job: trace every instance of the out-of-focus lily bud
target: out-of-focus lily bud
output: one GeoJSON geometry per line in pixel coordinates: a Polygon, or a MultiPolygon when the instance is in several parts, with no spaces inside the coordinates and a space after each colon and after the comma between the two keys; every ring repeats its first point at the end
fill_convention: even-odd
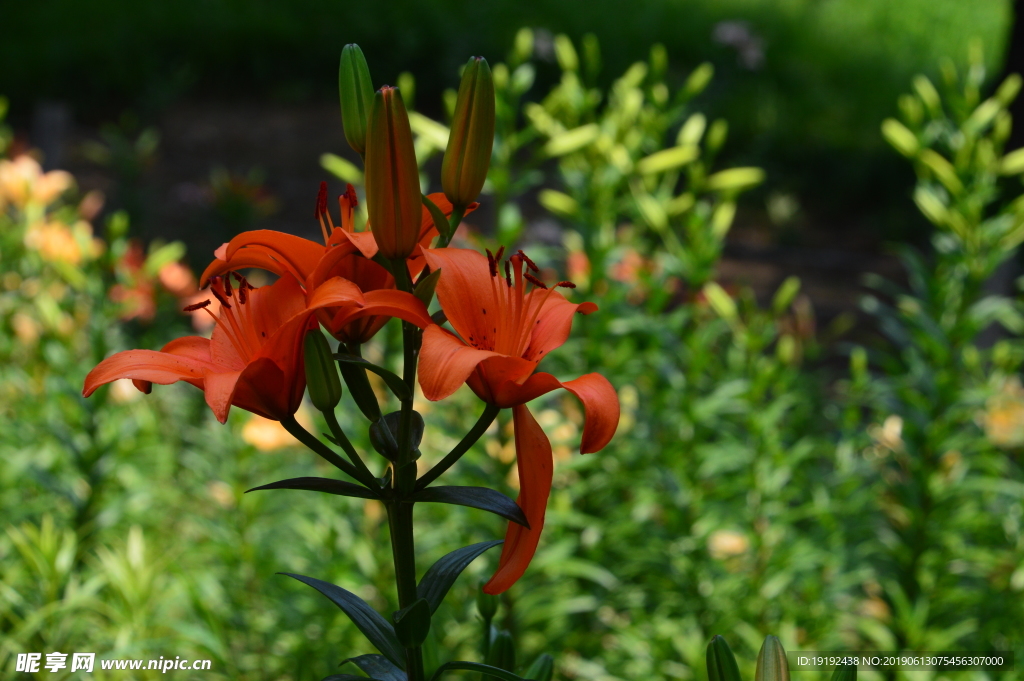
{"type": "Polygon", "coordinates": [[[342,391],[340,380],[328,342],[319,329],[314,329],[306,334],[304,341],[305,365],[308,393],[313,404],[320,411],[330,411],[334,409],[341,399],[342,391]]]}
{"type": "Polygon", "coordinates": [[[492,639],[486,662],[488,665],[512,672],[515,667],[515,652],[514,643],[510,632],[500,629],[492,639]]]}
{"type": "Polygon", "coordinates": [[[712,639],[707,648],[706,654],[708,681],[741,681],[737,663],[732,652],[725,639],[721,635],[716,635],[712,639]]]}
{"type": "Polygon", "coordinates": [[[342,49],[339,71],[339,91],[344,132],[347,142],[361,156],[366,152],[367,122],[373,100],[373,89],[367,63],[359,45],[349,44],[342,49]]]}
{"type": "Polygon", "coordinates": [[[375,93],[368,123],[365,162],[365,180],[366,202],[371,229],[382,255],[390,259],[405,259],[417,245],[422,211],[418,169],[409,120],[399,89],[386,85],[375,93]]]}
{"type": "Polygon", "coordinates": [[[454,116],[442,167],[442,187],[445,195],[456,209],[463,209],[477,198],[484,184],[491,158],[495,126],[495,95],[492,75],[486,60],[480,56],[470,59],[464,70],[458,93],[454,116]]]}
{"type": "Polygon", "coordinates": [[[777,637],[770,635],[766,637],[758,656],[755,673],[755,681],[790,681],[789,669],[785,651],[777,637]]]}

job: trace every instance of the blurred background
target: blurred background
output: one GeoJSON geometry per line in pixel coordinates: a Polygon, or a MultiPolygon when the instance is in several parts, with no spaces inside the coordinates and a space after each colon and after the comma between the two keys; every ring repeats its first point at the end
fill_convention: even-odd
{"type": "MultiPolygon", "coordinates": [[[[578,322],[574,339],[543,367],[563,377],[600,370],[618,387],[624,410],[618,438],[600,455],[576,456],[582,414],[573,400],[551,397],[535,410],[556,445],[556,485],[544,541],[528,576],[502,599],[499,622],[514,634],[524,665],[541,652],[553,653],[561,679],[704,678],[703,648],[711,634],[726,634],[748,673],[763,635],[776,633],[790,650],[1024,650],[1023,448],[1024,444],[1023,331],[1016,250],[1024,227],[1015,81],[1003,81],[1020,59],[1013,4],[1005,0],[790,0],[653,0],[628,6],[606,0],[539,3],[398,0],[361,7],[339,2],[46,0],[4,5],[0,34],[0,247],[0,517],[0,667],[12,669],[17,652],[89,649],[113,657],[188,655],[215,661],[204,679],[318,679],[367,646],[326,600],[273,574],[300,571],[353,589],[384,612],[394,598],[381,507],[292,491],[243,496],[247,488],[320,468],[275,424],[238,412],[221,428],[189,387],[158,388],[147,398],[120,384],[81,400],[83,374],[113,350],[157,347],[182,333],[209,333],[201,315],[181,315],[214,248],[244,230],[268,228],[317,239],[311,212],[321,179],[337,194],[351,181],[361,191],[361,166],[342,135],[335,74],[342,45],[361,45],[376,85],[397,84],[411,108],[424,189],[435,192],[460,67],[471,54],[489,59],[498,89],[498,137],[488,186],[462,234],[465,244],[524,246],[551,274],[571,278],[603,311],[578,322]]],[[[476,583],[489,568],[483,558],[462,579],[431,633],[439,660],[476,651],[476,583]]],[[[423,508],[421,549],[428,558],[504,532],[489,516],[447,508],[423,508]]],[[[498,485],[515,496],[514,448],[504,419],[448,483],[498,485]]],[[[472,422],[475,400],[463,391],[452,406],[419,404],[434,433],[423,460],[439,459],[472,422]]],[[[364,351],[377,362],[393,356],[401,337],[390,325],[364,351]]],[[[368,448],[364,425],[350,405],[342,422],[368,448]]],[[[872,678],[1015,678],[950,674],[872,678]]]]}

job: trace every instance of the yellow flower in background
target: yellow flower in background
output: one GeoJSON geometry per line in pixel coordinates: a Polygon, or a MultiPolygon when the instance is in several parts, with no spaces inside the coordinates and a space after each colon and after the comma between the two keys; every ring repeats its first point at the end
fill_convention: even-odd
{"type": "Polygon", "coordinates": [[[749,541],[745,535],[736,531],[730,530],[717,530],[710,535],[708,541],[708,550],[711,556],[718,560],[722,560],[732,557],[744,554],[749,548],[749,541]]]}
{"type": "Polygon", "coordinates": [[[90,223],[80,220],[71,226],[58,221],[38,222],[30,226],[24,235],[24,243],[27,249],[38,251],[43,259],[49,262],[61,262],[77,266],[84,260],[91,260],[99,256],[103,249],[102,241],[94,237],[90,223]]]}
{"type": "Polygon", "coordinates": [[[44,173],[38,161],[27,155],[22,155],[12,160],[0,161],[0,206],[8,202],[22,209],[31,204],[46,206],[52,203],[74,184],[74,180],[70,173],[63,171],[52,171],[44,173]]]}
{"type": "Polygon", "coordinates": [[[1005,382],[1000,392],[987,400],[985,410],[981,416],[983,428],[990,441],[997,446],[1007,448],[1024,446],[1024,387],[1016,376],[1005,382]]]}
{"type": "MultiPolygon", "coordinates": [[[[242,429],[242,440],[261,451],[268,452],[283,448],[297,446],[299,442],[277,421],[268,419],[253,413],[242,429]]],[[[309,410],[303,404],[295,414],[296,420],[307,430],[311,429],[313,425],[309,410]]]]}

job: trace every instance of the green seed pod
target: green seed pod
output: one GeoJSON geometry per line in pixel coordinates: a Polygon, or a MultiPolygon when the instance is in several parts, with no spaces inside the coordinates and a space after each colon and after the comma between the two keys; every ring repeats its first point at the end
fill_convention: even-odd
{"type": "Polygon", "coordinates": [[[319,329],[314,329],[306,334],[304,341],[304,358],[308,392],[311,400],[317,409],[324,412],[333,410],[339,402],[342,394],[341,384],[329,344],[319,329]]]}
{"type": "Polygon", "coordinates": [[[367,121],[373,99],[373,89],[367,63],[359,45],[349,44],[342,49],[339,71],[339,92],[344,132],[347,142],[361,156],[366,152],[367,121]]]}
{"type": "Polygon", "coordinates": [[[477,198],[485,182],[491,158],[495,127],[495,95],[492,75],[486,60],[480,56],[470,59],[464,70],[458,93],[452,125],[442,166],[442,187],[446,196],[456,209],[463,209],[477,198]]]}
{"type": "Polygon", "coordinates": [[[708,645],[706,654],[708,681],[741,681],[737,664],[733,654],[725,639],[719,635],[715,635],[708,645]]]}
{"type": "Polygon", "coordinates": [[[769,635],[766,638],[758,655],[755,674],[755,681],[790,681],[790,675],[785,651],[777,637],[769,635]]]}

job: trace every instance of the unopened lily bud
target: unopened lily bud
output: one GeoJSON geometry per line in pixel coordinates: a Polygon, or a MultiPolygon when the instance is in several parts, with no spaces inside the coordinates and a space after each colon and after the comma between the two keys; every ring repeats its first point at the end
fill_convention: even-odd
{"type": "Polygon", "coordinates": [[[488,665],[512,672],[515,667],[515,649],[513,639],[509,631],[501,630],[496,633],[492,640],[486,660],[488,665]]]}
{"type": "Polygon", "coordinates": [[[418,170],[409,120],[399,89],[386,85],[375,93],[368,123],[365,162],[365,181],[366,203],[371,229],[382,255],[390,259],[405,259],[413,250],[418,242],[422,209],[418,170]]]}
{"type": "Polygon", "coordinates": [[[790,681],[789,669],[785,651],[777,637],[770,635],[766,637],[758,656],[755,673],[755,681],[790,681]]]}
{"type": "Polygon", "coordinates": [[[464,70],[458,93],[454,116],[442,167],[442,187],[445,195],[456,209],[463,209],[477,198],[485,181],[491,158],[495,126],[495,95],[492,75],[486,60],[481,57],[475,57],[470,59],[464,70]]]}
{"type": "Polygon", "coordinates": [[[339,71],[339,92],[344,132],[347,142],[361,156],[366,152],[367,122],[373,99],[373,89],[367,63],[359,45],[349,44],[342,49],[339,71]]]}
{"type": "Polygon", "coordinates": [[[324,412],[333,410],[341,400],[342,390],[340,380],[328,342],[319,329],[314,329],[306,334],[304,341],[305,365],[308,392],[312,402],[317,409],[324,412]]]}
{"type": "Polygon", "coordinates": [[[707,673],[709,681],[741,681],[737,663],[733,654],[725,639],[721,635],[717,635],[712,638],[706,650],[707,673]]]}

